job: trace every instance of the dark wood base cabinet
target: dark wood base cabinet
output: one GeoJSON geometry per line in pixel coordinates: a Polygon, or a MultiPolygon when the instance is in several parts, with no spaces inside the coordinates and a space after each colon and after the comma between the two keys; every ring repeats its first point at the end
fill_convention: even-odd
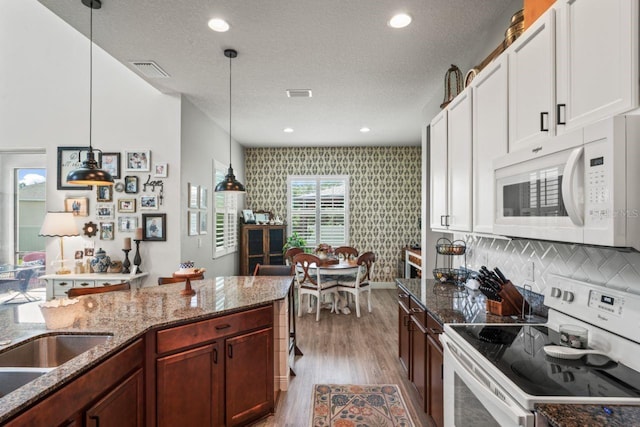
{"type": "Polygon", "coordinates": [[[78,427],[84,426],[93,427],[140,427],[144,425],[144,409],[145,405],[143,381],[144,340],[138,340],[125,349],[111,357],[94,368],[42,400],[5,424],[10,427],[37,426],[49,427],[53,426],[78,427]]]}
{"type": "Polygon", "coordinates": [[[423,403],[423,409],[430,417],[435,426],[443,426],[443,350],[438,335],[442,333],[441,325],[404,291],[398,288],[399,314],[399,359],[407,371],[408,378],[412,381],[423,403]]]}
{"type": "Polygon", "coordinates": [[[151,332],[147,339],[156,342],[148,356],[148,364],[155,365],[156,374],[147,374],[148,384],[147,392],[155,395],[156,408],[147,408],[147,415],[152,424],[160,427],[187,426],[234,426],[245,425],[274,411],[273,306],[264,307],[151,332]]]}

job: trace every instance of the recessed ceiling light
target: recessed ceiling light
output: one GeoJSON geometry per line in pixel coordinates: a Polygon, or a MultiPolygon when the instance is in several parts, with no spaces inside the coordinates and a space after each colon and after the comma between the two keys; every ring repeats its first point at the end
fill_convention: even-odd
{"type": "Polygon", "coordinates": [[[229,30],[230,28],[229,24],[224,20],[219,18],[214,18],[210,20],[209,19],[208,25],[213,31],[220,32],[225,32],[229,30]]]}
{"type": "Polygon", "coordinates": [[[370,128],[369,128],[365,126],[365,127],[360,128],[360,132],[365,133],[370,132],[370,128]]]}
{"type": "Polygon", "coordinates": [[[388,25],[393,28],[403,28],[407,26],[411,23],[412,19],[410,15],[403,13],[402,13],[394,15],[388,22],[388,25]]]}
{"type": "Polygon", "coordinates": [[[286,128],[285,128],[282,130],[286,133],[292,133],[295,131],[292,128],[288,127],[286,128]]]}

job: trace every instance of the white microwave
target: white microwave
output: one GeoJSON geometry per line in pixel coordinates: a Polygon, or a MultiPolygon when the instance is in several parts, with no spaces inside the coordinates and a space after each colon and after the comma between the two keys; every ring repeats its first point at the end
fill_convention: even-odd
{"type": "Polygon", "coordinates": [[[607,246],[640,248],[640,116],[620,116],[607,119],[566,134],[551,138],[540,146],[507,154],[494,161],[495,197],[494,233],[507,236],[607,246]]]}

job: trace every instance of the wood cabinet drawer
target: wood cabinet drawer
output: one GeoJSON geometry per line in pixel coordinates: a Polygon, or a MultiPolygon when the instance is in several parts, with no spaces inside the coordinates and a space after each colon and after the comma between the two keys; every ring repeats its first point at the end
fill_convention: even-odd
{"type": "Polygon", "coordinates": [[[233,335],[240,332],[267,326],[273,325],[273,308],[270,304],[269,306],[264,307],[239,313],[231,314],[185,325],[159,331],[156,333],[157,343],[157,353],[161,354],[210,341],[224,337],[233,335]]]}
{"type": "MultiPolygon", "coordinates": [[[[426,318],[427,323],[426,324],[428,332],[435,337],[437,335],[441,334],[443,331],[442,326],[431,314],[427,313],[427,320],[426,318]]],[[[439,343],[439,339],[437,342],[439,343]]]]}
{"type": "Polygon", "coordinates": [[[398,296],[398,300],[408,311],[410,307],[410,303],[409,301],[410,299],[409,294],[399,287],[397,289],[398,296]]]}
{"type": "Polygon", "coordinates": [[[410,312],[417,322],[421,325],[423,329],[427,329],[427,314],[425,310],[414,301],[410,299],[410,312]]]}

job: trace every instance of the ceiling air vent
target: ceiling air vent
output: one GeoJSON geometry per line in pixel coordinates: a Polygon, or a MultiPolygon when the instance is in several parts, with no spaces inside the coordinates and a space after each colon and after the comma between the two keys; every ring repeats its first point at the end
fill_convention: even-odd
{"type": "Polygon", "coordinates": [[[290,89],[286,90],[286,93],[289,98],[300,97],[306,97],[308,98],[312,97],[312,91],[309,89],[290,89]]]}
{"type": "Polygon", "coordinates": [[[166,78],[170,76],[165,71],[153,61],[133,61],[129,63],[137,69],[140,73],[146,77],[151,78],[166,78]]]}

